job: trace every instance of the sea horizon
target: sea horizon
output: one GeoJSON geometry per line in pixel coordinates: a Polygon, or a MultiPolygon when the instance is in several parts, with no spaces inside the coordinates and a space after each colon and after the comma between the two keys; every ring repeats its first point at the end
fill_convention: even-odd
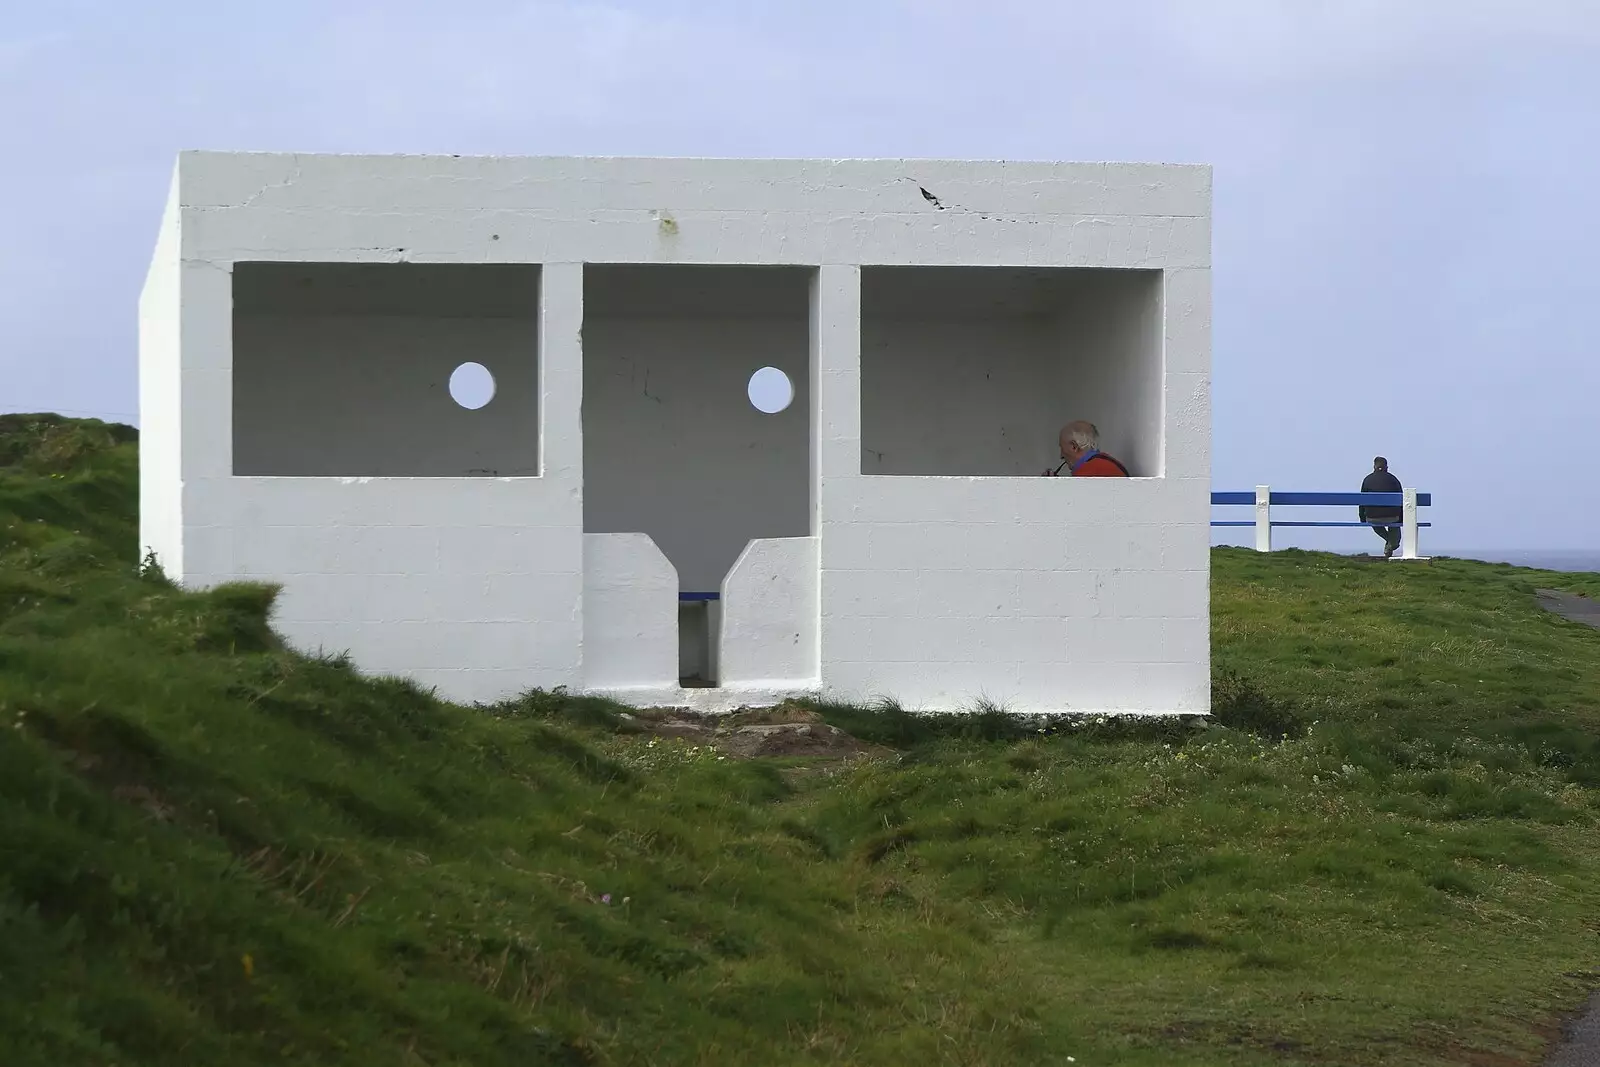
{"type": "Polygon", "coordinates": [[[1600,572],[1600,549],[1425,549],[1426,554],[1495,563],[1560,572],[1600,572]]]}

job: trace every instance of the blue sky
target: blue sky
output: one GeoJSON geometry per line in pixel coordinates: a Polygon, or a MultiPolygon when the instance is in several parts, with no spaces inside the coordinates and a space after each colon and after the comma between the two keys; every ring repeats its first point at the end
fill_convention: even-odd
{"type": "MultiPolygon", "coordinates": [[[[1353,489],[1379,452],[1406,482],[1438,494],[1436,546],[1600,548],[1594,417],[1600,398],[1594,326],[1600,299],[1600,7],[1591,0],[1123,0],[1093,5],[1057,0],[841,0],[756,4],[731,0],[277,2],[266,4],[12,0],[0,25],[0,408],[96,414],[130,421],[136,406],[135,304],[175,153],[183,148],[549,154],[956,157],[1210,162],[1215,168],[1214,483],[1219,488],[1353,489]]],[[[1305,545],[1365,549],[1367,534],[1353,531],[1288,539],[1305,545]]]]}

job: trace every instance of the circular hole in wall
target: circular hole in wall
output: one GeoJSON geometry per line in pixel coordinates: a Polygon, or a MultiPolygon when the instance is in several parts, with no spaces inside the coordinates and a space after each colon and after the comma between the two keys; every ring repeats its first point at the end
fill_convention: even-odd
{"type": "Polygon", "coordinates": [[[453,400],[464,409],[475,410],[489,404],[495,393],[495,379],[487,368],[477,362],[466,362],[456,368],[449,378],[449,391],[453,400]]]}
{"type": "Polygon", "coordinates": [[[769,366],[757,370],[750,378],[747,389],[748,400],[756,409],[764,413],[773,414],[784,411],[794,400],[794,387],[788,375],[780,369],[769,366]]]}

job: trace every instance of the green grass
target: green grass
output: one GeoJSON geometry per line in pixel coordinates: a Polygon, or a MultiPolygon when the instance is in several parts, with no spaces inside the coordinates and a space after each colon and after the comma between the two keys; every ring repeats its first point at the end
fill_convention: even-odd
{"type": "Polygon", "coordinates": [[[1599,982],[1594,916],[1600,913],[1600,633],[1542,614],[1530,593],[1539,584],[1600,593],[1600,580],[1460,562],[1372,565],[1312,554],[1218,551],[1213,565],[1218,722],[1034,723],[994,713],[932,718],[884,709],[819,708],[836,725],[898,750],[898,758],[846,765],[728,761],[681,743],[648,742],[601,702],[537,693],[494,708],[458,708],[400,681],[362,679],[347,663],[285,652],[265,623],[273,591],[249,585],[185,594],[136,564],[136,447],[125,427],[11,416],[0,424],[0,1064],[270,1064],[1445,1064],[1537,1062],[1550,1022],[1599,982]]]}

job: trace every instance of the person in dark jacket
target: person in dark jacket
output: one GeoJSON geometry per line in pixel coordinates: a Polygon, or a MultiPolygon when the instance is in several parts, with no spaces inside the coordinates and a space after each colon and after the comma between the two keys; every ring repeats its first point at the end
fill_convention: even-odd
{"type": "MultiPolygon", "coordinates": [[[[1385,558],[1391,557],[1399,547],[1401,539],[1401,528],[1398,524],[1403,520],[1402,508],[1385,506],[1361,506],[1359,510],[1360,520],[1376,524],[1372,527],[1385,543],[1385,558]]],[[[1360,492],[1401,493],[1402,484],[1388,469],[1387,460],[1383,457],[1375,457],[1373,471],[1365,477],[1360,492]]]]}

